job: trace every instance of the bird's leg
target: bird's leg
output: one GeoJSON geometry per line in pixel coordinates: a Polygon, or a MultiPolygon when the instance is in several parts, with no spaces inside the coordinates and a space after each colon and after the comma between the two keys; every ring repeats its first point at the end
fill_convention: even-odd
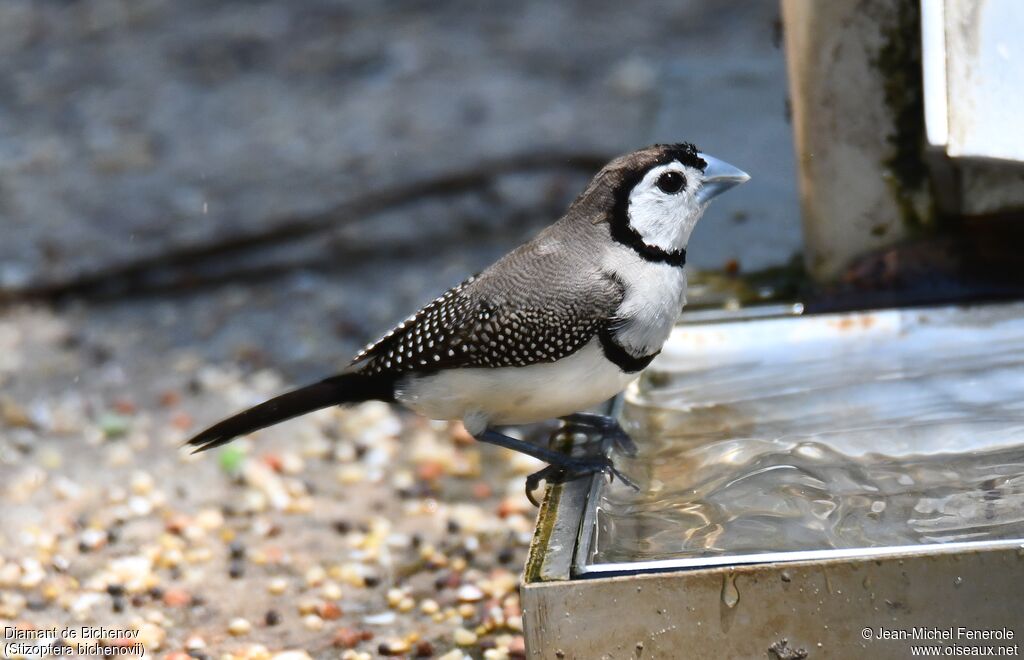
{"type": "Polygon", "coordinates": [[[638,449],[635,443],[614,417],[591,413],[575,413],[559,418],[566,424],[557,432],[581,432],[586,433],[587,430],[595,430],[601,433],[603,439],[611,442],[614,447],[626,456],[633,457],[637,455],[638,449]]]}
{"type": "Polygon", "coordinates": [[[527,477],[526,484],[527,496],[534,505],[538,505],[532,494],[542,480],[550,482],[562,482],[601,472],[608,473],[610,478],[618,477],[621,481],[634,489],[639,489],[631,480],[616,469],[610,458],[603,454],[586,456],[573,456],[508,436],[492,429],[487,429],[475,436],[478,441],[496,445],[529,455],[549,464],[547,467],[527,477]]]}
{"type": "Polygon", "coordinates": [[[503,447],[531,456],[549,464],[556,465],[564,464],[573,458],[567,454],[523,440],[517,439],[491,429],[487,429],[473,437],[478,441],[503,447]]]}

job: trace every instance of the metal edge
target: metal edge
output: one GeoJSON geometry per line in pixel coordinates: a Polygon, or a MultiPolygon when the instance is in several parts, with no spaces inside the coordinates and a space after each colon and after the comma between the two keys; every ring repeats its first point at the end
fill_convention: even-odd
{"type": "Polygon", "coordinates": [[[754,320],[759,320],[775,318],[786,318],[804,315],[805,305],[799,301],[794,303],[767,305],[755,305],[733,309],[699,309],[691,311],[684,311],[675,326],[680,326],[754,320]]]}
{"type": "MultiPolygon", "coordinates": [[[[586,478],[559,484],[548,484],[539,510],[534,535],[529,549],[523,580],[525,584],[566,580],[572,578],[582,537],[596,514],[587,502],[595,501],[604,478],[604,474],[593,474],[586,478]]],[[[622,408],[623,403],[621,394],[604,405],[604,412],[616,418],[622,408]]],[[[577,561],[585,561],[585,554],[577,561]]]]}
{"type": "Polygon", "coordinates": [[[554,500],[554,506],[545,512],[547,517],[551,522],[543,547],[541,562],[534,577],[534,582],[545,582],[571,579],[573,557],[586,504],[590,482],[586,479],[580,479],[553,486],[549,489],[550,495],[546,501],[554,500]]]}
{"type": "Polygon", "coordinates": [[[582,576],[587,572],[587,560],[591,553],[591,548],[596,527],[597,507],[590,504],[597,502],[600,496],[600,490],[602,486],[602,479],[592,478],[583,505],[585,507],[577,534],[575,546],[572,555],[572,569],[570,577],[574,578],[582,576]]]}
{"type": "Polygon", "coordinates": [[[527,658],[784,658],[908,658],[908,646],[882,637],[861,638],[862,630],[950,629],[956,637],[957,628],[1013,631],[1013,643],[1020,637],[1020,583],[1024,575],[1024,554],[1018,548],[985,548],[959,553],[921,554],[862,559],[714,567],[703,570],[605,577],[532,585],[523,591],[524,632],[527,658]]]}
{"type": "Polygon", "coordinates": [[[577,577],[589,579],[611,577],[624,574],[659,573],[689,570],[786,563],[838,560],[878,559],[883,558],[941,554],[975,550],[1024,549],[1024,539],[999,541],[976,541],[897,546],[760,553],[744,555],[724,555],[712,557],[695,557],[663,560],[611,563],[583,566],[581,571],[576,573],[577,577]]]}
{"type": "MultiPolygon", "coordinates": [[[[589,556],[595,530],[597,510],[595,506],[589,506],[593,502],[597,502],[600,496],[600,492],[605,482],[603,474],[596,474],[591,476],[589,486],[586,491],[587,495],[582,504],[584,508],[574,545],[570,578],[581,575],[585,568],[589,556]]],[[[613,418],[618,419],[624,406],[624,394],[621,393],[607,403],[606,410],[607,414],[613,418]]]]}

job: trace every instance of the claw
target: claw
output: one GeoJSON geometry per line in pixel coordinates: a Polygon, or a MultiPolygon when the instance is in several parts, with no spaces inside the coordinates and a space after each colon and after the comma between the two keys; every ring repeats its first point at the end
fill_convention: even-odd
{"type": "Polygon", "coordinates": [[[526,483],[526,494],[531,503],[536,507],[540,506],[539,502],[534,498],[533,493],[539,488],[541,480],[551,483],[562,482],[564,475],[564,470],[561,466],[549,465],[540,470],[527,476],[526,483]]]}
{"type": "Polygon", "coordinates": [[[535,490],[539,487],[539,479],[535,479],[535,474],[532,474],[527,477],[525,487],[525,493],[530,503],[539,509],[540,504],[533,494],[535,490]]]}
{"type": "Polygon", "coordinates": [[[534,492],[539,488],[542,478],[541,471],[528,475],[525,486],[526,495],[529,500],[534,506],[539,508],[540,504],[538,500],[534,496],[534,492]]]}
{"type": "Polygon", "coordinates": [[[539,506],[539,502],[533,495],[543,481],[550,483],[559,483],[572,480],[598,472],[607,473],[611,482],[618,478],[622,483],[636,491],[640,491],[638,485],[615,467],[612,461],[605,454],[609,446],[631,458],[637,454],[637,446],[614,418],[601,415],[585,413],[578,413],[561,418],[564,424],[553,432],[549,438],[549,446],[555,443],[561,436],[579,433],[593,437],[595,431],[600,436],[602,449],[599,455],[561,458],[527,477],[525,485],[527,497],[534,506],[539,506]]]}
{"type": "Polygon", "coordinates": [[[610,482],[613,477],[618,477],[621,482],[636,492],[639,492],[640,488],[637,484],[616,468],[612,467],[609,470],[610,482]]]}
{"type": "Polygon", "coordinates": [[[599,456],[569,458],[563,465],[549,465],[527,477],[526,482],[526,494],[531,503],[539,507],[538,501],[533,497],[533,492],[539,487],[541,480],[550,483],[563,483],[599,472],[609,474],[609,480],[613,482],[616,477],[624,484],[636,491],[640,491],[638,485],[623,473],[617,469],[609,458],[603,455],[599,456]]]}

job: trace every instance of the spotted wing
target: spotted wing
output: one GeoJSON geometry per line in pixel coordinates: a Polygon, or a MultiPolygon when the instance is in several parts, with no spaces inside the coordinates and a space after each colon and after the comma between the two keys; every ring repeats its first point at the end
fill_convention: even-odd
{"type": "Polygon", "coordinates": [[[458,335],[475,311],[475,304],[464,292],[466,287],[472,283],[474,278],[470,279],[451,289],[403,321],[377,341],[370,344],[353,358],[349,369],[368,373],[397,374],[418,370],[430,370],[456,366],[468,351],[460,341],[458,335]]]}
{"type": "Polygon", "coordinates": [[[491,368],[521,366],[556,361],[573,353],[588,343],[606,323],[621,298],[621,291],[610,281],[600,285],[601,289],[552,301],[536,295],[537,287],[504,289],[501,295],[488,296],[477,288],[475,279],[470,279],[447,292],[401,323],[378,341],[370,345],[355,357],[350,368],[364,373],[400,375],[407,372],[476,367],[491,368]],[[604,304],[597,304],[594,298],[600,298],[604,304]]]}

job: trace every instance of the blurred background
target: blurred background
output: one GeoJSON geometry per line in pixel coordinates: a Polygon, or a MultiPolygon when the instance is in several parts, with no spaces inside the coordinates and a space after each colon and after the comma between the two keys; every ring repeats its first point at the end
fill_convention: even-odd
{"type": "Polygon", "coordinates": [[[694,236],[689,262],[699,269],[757,270],[784,263],[801,247],[791,130],[786,121],[786,88],[779,8],[775,2],[542,2],[484,6],[473,2],[190,2],[91,0],[2,3],[0,7],[0,297],[52,303],[84,334],[125,355],[190,345],[212,360],[244,356],[305,376],[326,373],[392,323],[556,219],[597,168],[615,155],[655,142],[687,141],[752,173],[750,185],[716,203],[694,236]]]}

